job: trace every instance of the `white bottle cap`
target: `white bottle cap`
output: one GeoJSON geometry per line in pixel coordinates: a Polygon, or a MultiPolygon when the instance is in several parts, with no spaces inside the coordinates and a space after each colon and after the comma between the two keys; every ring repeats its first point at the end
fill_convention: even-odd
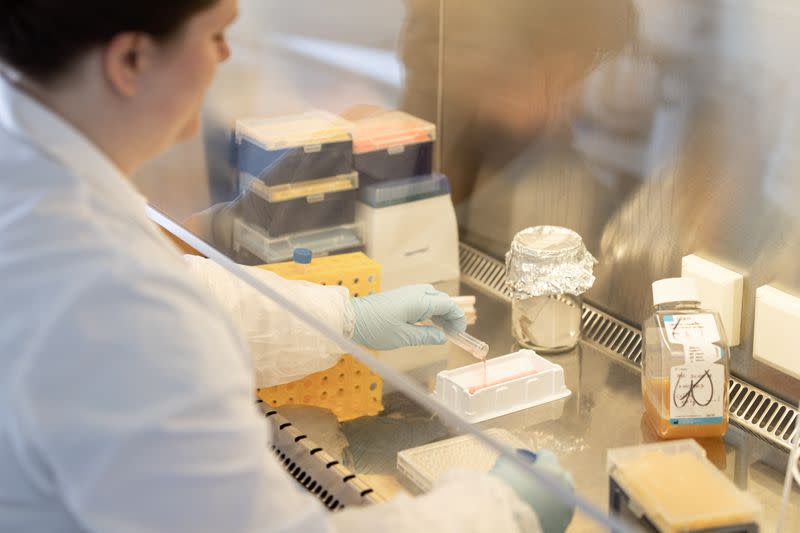
{"type": "Polygon", "coordinates": [[[675,302],[701,302],[696,281],[694,278],[668,278],[653,282],[652,287],[654,305],[658,305],[675,302]]]}

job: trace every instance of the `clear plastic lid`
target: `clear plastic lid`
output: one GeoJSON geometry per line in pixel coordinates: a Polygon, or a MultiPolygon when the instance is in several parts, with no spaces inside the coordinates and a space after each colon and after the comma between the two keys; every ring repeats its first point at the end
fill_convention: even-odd
{"type": "Polygon", "coordinates": [[[292,260],[294,249],[303,248],[310,249],[314,257],[324,256],[341,251],[347,251],[363,246],[361,227],[357,224],[349,224],[293,234],[275,238],[270,237],[265,231],[249,225],[238,218],[234,223],[234,250],[244,249],[267,263],[272,263],[292,260]]]}
{"type": "Polygon", "coordinates": [[[687,439],[614,449],[607,451],[607,470],[614,480],[659,529],[664,532],[701,530],[740,524],[757,523],[761,513],[760,506],[753,497],[737,488],[728,478],[706,459],[704,449],[693,440],[687,439]]]}
{"type": "Polygon", "coordinates": [[[302,146],[312,146],[330,143],[347,141],[351,139],[350,131],[354,128],[353,124],[329,112],[318,110],[314,110],[299,114],[268,118],[249,118],[236,120],[235,132],[237,145],[243,137],[267,150],[276,150],[302,146]]]}
{"type": "Polygon", "coordinates": [[[391,111],[362,119],[353,123],[353,139],[354,153],[357,154],[425,142],[433,142],[436,137],[436,128],[434,124],[423,120],[401,111],[391,111]]]}
{"type": "Polygon", "coordinates": [[[450,194],[450,188],[448,180],[444,174],[435,173],[433,174],[395,180],[380,181],[367,185],[363,185],[359,191],[359,199],[368,205],[375,208],[385,207],[438,196],[450,194]]]}

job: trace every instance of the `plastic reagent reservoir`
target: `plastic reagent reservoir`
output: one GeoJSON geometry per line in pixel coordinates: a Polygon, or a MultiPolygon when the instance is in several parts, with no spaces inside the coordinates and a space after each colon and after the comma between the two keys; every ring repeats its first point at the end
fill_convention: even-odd
{"type": "Polygon", "coordinates": [[[434,396],[445,405],[458,413],[471,422],[478,422],[568,397],[571,393],[565,384],[563,368],[541,357],[531,350],[521,350],[517,352],[459,368],[443,371],[437,374],[434,396]]]}

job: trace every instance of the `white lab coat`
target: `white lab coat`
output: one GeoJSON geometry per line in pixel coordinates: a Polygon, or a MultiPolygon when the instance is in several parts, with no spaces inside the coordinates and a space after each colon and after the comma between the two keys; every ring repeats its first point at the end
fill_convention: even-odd
{"type": "MultiPolygon", "coordinates": [[[[331,515],[280,468],[267,452],[268,428],[253,406],[254,375],[244,332],[258,364],[262,383],[279,382],[328,365],[337,358],[329,344],[204,259],[192,259],[188,275],[185,261],[144,215],[145,201],[105,156],[69,125],[3,80],[0,84],[0,532],[146,531],[215,532],[373,530],[515,530],[522,525],[536,525],[535,516],[500,482],[483,476],[449,483],[428,495],[331,515]],[[305,370],[291,362],[300,357],[305,370]]],[[[347,333],[353,328],[345,291],[290,282],[264,272],[263,276],[273,287],[310,303],[317,317],[347,333]]]]}

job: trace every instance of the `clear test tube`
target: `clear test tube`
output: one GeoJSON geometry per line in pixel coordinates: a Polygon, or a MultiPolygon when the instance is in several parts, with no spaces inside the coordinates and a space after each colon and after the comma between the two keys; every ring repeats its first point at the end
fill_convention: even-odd
{"type": "Polygon", "coordinates": [[[440,328],[451,342],[469,353],[479,360],[485,360],[488,354],[489,348],[488,344],[465,332],[457,331],[447,326],[446,322],[436,319],[432,319],[433,324],[440,328]]]}

